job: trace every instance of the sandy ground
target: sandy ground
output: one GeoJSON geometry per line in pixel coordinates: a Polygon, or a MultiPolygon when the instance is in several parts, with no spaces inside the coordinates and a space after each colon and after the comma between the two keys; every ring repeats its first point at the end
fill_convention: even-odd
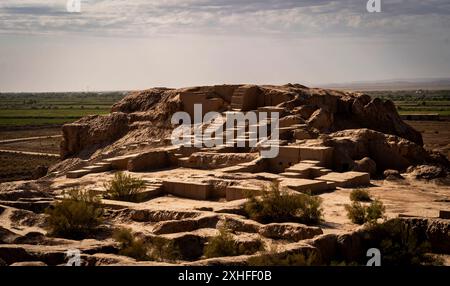
{"type": "Polygon", "coordinates": [[[21,138],[15,139],[9,139],[0,141],[0,149],[16,151],[32,152],[49,153],[59,155],[59,148],[62,136],[54,136],[52,137],[35,137],[29,140],[25,140],[21,138]]]}
{"type": "MultiPolygon", "coordinates": [[[[154,236],[154,231],[161,225],[161,221],[130,219],[129,210],[148,210],[140,213],[156,213],[187,219],[169,218],[165,220],[166,224],[172,220],[180,220],[189,221],[189,218],[203,218],[220,217],[223,224],[223,219],[237,218],[248,226],[257,223],[234,214],[240,209],[245,200],[226,201],[223,199],[214,201],[189,199],[165,195],[140,203],[127,202],[114,200],[102,200],[107,212],[108,224],[112,224],[116,227],[124,227],[130,229],[140,237],[148,238],[154,236]]],[[[434,218],[438,217],[440,210],[450,210],[450,186],[445,186],[430,182],[417,181],[407,178],[399,181],[372,180],[372,185],[367,189],[373,197],[381,200],[386,207],[386,218],[392,218],[401,216],[417,216],[434,218]]],[[[173,179],[198,182],[217,179],[224,179],[240,183],[250,184],[261,186],[271,182],[258,179],[261,174],[240,173],[228,174],[224,173],[219,170],[202,170],[182,168],[176,169],[137,173],[125,172],[137,177],[159,181],[169,178],[173,179]]],[[[352,189],[339,188],[331,192],[319,195],[323,200],[323,220],[319,225],[325,234],[334,233],[344,233],[354,230],[360,226],[352,223],[347,217],[344,205],[351,203],[349,197],[352,189]]],[[[77,179],[68,179],[63,176],[41,182],[40,189],[56,191],[56,194],[71,188],[104,190],[104,183],[110,181],[114,177],[114,172],[106,172],[87,175],[77,179]]],[[[0,226],[21,235],[25,235],[30,232],[46,233],[45,225],[23,223],[22,218],[38,222],[44,215],[7,207],[0,214],[0,226]]],[[[169,240],[175,240],[185,236],[208,238],[218,234],[218,229],[210,227],[201,227],[183,230],[183,224],[179,224],[180,230],[157,234],[169,240]]],[[[284,240],[274,240],[262,237],[255,233],[243,232],[238,234],[240,239],[248,240],[261,239],[267,249],[283,249],[288,248],[292,245],[284,240]]],[[[36,184],[36,182],[22,182],[4,184],[26,189],[26,184],[36,184]]],[[[444,265],[450,265],[450,255],[439,255],[444,261],[444,265]]],[[[25,247],[33,247],[43,252],[47,249],[35,244],[25,247]]],[[[105,236],[101,238],[96,237],[95,243],[104,243],[105,236]]],[[[54,249],[65,247],[55,242],[54,249]]]]}
{"type": "Polygon", "coordinates": [[[44,127],[40,128],[24,127],[11,127],[9,128],[0,128],[0,139],[4,140],[8,139],[25,138],[27,137],[46,136],[61,135],[61,127],[44,127]]]}
{"type": "Polygon", "coordinates": [[[438,151],[445,155],[450,160],[450,121],[446,120],[444,121],[404,121],[408,124],[420,132],[422,135],[424,143],[424,147],[429,150],[433,150],[438,151]]]}
{"type": "MultiPolygon", "coordinates": [[[[376,180],[372,180],[372,186],[367,189],[373,197],[382,201],[386,208],[386,216],[391,219],[400,215],[405,216],[439,217],[439,210],[450,210],[450,186],[444,186],[433,183],[424,182],[408,179],[396,181],[376,180]]],[[[351,230],[357,226],[352,224],[346,216],[344,205],[351,203],[349,196],[353,189],[338,189],[331,193],[323,194],[319,196],[323,198],[324,217],[325,221],[324,232],[333,232],[345,230],[351,230]]]]}
{"type": "MultiPolygon", "coordinates": [[[[435,183],[415,180],[406,178],[405,180],[392,181],[380,180],[372,180],[372,186],[367,188],[373,197],[381,200],[386,207],[386,215],[389,219],[400,215],[405,216],[439,217],[439,210],[450,210],[450,186],[439,185],[435,183]]],[[[324,221],[321,225],[325,233],[338,233],[348,231],[358,227],[347,218],[344,206],[351,203],[349,196],[352,189],[339,188],[332,192],[319,195],[323,199],[324,221]]],[[[158,208],[176,210],[193,210],[203,208],[211,208],[215,209],[235,206],[242,203],[242,201],[204,201],[187,199],[170,196],[164,196],[139,204],[133,204],[134,208],[158,208]]],[[[178,168],[148,173],[130,173],[134,176],[144,178],[162,179],[167,178],[184,180],[203,181],[228,175],[217,171],[178,168]]],[[[91,174],[78,179],[57,178],[52,185],[53,189],[63,190],[77,186],[81,188],[92,188],[99,189],[103,188],[103,184],[113,177],[113,173],[107,172],[99,174],[91,174]]],[[[252,174],[248,174],[248,178],[244,176],[242,182],[249,184],[268,184],[268,182],[256,180],[252,174]]]]}
{"type": "Polygon", "coordinates": [[[0,152],[0,183],[10,181],[17,180],[32,179],[34,178],[33,173],[36,168],[40,166],[49,166],[58,162],[59,162],[59,158],[56,156],[48,157],[50,156],[39,156],[20,153],[12,153],[9,151],[5,152],[0,152]]]}

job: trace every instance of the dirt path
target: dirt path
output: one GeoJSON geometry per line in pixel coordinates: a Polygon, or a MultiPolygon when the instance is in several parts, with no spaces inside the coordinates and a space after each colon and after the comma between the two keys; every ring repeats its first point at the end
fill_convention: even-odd
{"type": "Polygon", "coordinates": [[[12,139],[0,140],[0,144],[5,144],[12,143],[29,141],[46,139],[55,138],[60,138],[63,136],[61,135],[52,135],[50,136],[39,136],[35,137],[19,138],[12,139]]]}
{"type": "Polygon", "coordinates": [[[60,155],[59,154],[49,153],[31,152],[24,151],[12,150],[4,150],[0,149],[0,153],[4,153],[19,154],[25,155],[40,156],[54,157],[58,157],[59,159],[60,155]]]}

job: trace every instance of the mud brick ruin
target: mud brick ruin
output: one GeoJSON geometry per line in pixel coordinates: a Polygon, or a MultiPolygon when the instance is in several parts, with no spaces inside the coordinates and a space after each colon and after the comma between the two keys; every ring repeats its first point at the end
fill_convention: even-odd
{"type": "MultiPolygon", "coordinates": [[[[140,262],[116,254],[116,245],[108,235],[97,236],[81,241],[71,240],[48,242],[55,239],[46,237],[42,210],[61,197],[63,191],[74,186],[85,189],[100,196],[105,192],[104,185],[118,170],[142,179],[146,184],[138,202],[127,202],[103,198],[102,203],[108,210],[109,228],[124,226],[131,228],[136,235],[148,240],[158,237],[171,241],[180,247],[181,259],[173,263],[191,265],[246,265],[249,256],[203,259],[202,249],[209,238],[217,234],[219,226],[225,224],[232,230],[238,244],[248,247],[261,238],[268,245],[277,244],[281,253],[297,253],[316,252],[325,264],[337,256],[347,261],[365,254],[364,245],[363,232],[345,218],[343,207],[352,188],[369,187],[387,205],[387,215],[391,218],[404,217],[400,220],[407,225],[420,225],[420,229],[429,237],[434,250],[438,253],[448,253],[449,229],[448,219],[439,219],[439,210],[443,215],[448,205],[436,199],[448,196],[448,186],[441,186],[434,195],[414,192],[413,200],[424,204],[412,207],[410,203],[397,199],[420,183],[412,178],[408,186],[384,179],[384,172],[395,170],[408,180],[421,166],[430,165],[448,168],[448,160],[424,149],[421,134],[402,121],[392,102],[373,99],[366,94],[304,87],[298,84],[288,84],[283,86],[255,85],[219,85],[177,89],[157,88],[131,93],[112,107],[111,113],[105,116],[89,116],[62,127],[61,155],[64,160],[51,168],[47,176],[36,181],[12,184],[0,193],[0,212],[5,220],[7,215],[17,214],[7,225],[18,224],[20,231],[3,226],[0,230],[9,234],[14,247],[0,234],[0,258],[8,264],[23,261],[42,261],[47,264],[62,264],[63,260],[47,253],[60,253],[67,245],[84,250],[84,258],[92,265],[119,264],[139,264],[158,265],[164,262],[140,262]],[[279,139],[269,143],[278,145],[278,155],[270,159],[260,155],[271,139],[270,132],[265,141],[257,142],[255,147],[250,147],[251,127],[244,125],[244,133],[233,141],[211,147],[173,145],[171,139],[172,132],[177,126],[171,123],[172,115],[182,110],[195,117],[194,104],[202,104],[202,115],[212,111],[217,112],[222,119],[232,112],[276,112],[279,118],[279,139]],[[294,222],[262,224],[242,216],[242,207],[248,193],[261,191],[274,181],[287,190],[324,198],[325,221],[318,226],[308,226],[294,222]],[[9,258],[2,254],[12,247],[26,253],[24,257],[9,258]],[[27,226],[16,217],[20,214],[34,218],[27,226]],[[47,246],[35,246],[29,233],[31,229],[36,235],[34,239],[47,246]],[[397,187],[398,191],[388,192],[397,187]]],[[[232,131],[220,120],[202,124],[201,129],[216,128],[222,131],[217,137],[232,131]]],[[[272,124],[270,118],[257,126],[272,124]]],[[[191,142],[199,139],[192,135],[191,142]]]]}

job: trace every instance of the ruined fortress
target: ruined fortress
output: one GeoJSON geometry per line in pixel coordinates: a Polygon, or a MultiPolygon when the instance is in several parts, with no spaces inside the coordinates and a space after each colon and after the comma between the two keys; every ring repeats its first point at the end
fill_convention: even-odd
{"type": "MultiPolygon", "coordinates": [[[[410,165],[423,163],[431,159],[423,148],[421,135],[401,120],[392,103],[370,98],[362,94],[315,89],[310,89],[300,85],[270,86],[255,86],[251,85],[233,86],[220,86],[189,88],[176,90],[159,88],[133,93],[114,106],[109,116],[86,118],[63,127],[64,139],[61,150],[63,157],[80,156],[80,161],[72,164],[65,175],[69,178],[77,178],[88,174],[116,170],[126,170],[134,172],[149,171],[167,168],[217,169],[226,173],[247,173],[258,174],[268,179],[275,179],[296,191],[309,191],[315,194],[332,190],[337,187],[352,187],[368,185],[371,178],[387,169],[406,170],[410,165]],[[249,146],[251,127],[247,125],[240,126],[244,131],[231,142],[210,148],[196,147],[194,134],[189,139],[193,146],[175,146],[171,144],[170,131],[176,126],[170,125],[170,116],[177,111],[184,111],[194,117],[194,104],[201,104],[203,115],[212,111],[218,112],[220,118],[236,111],[278,113],[279,118],[276,143],[279,150],[275,158],[261,158],[260,153],[271,139],[270,135],[257,148],[249,146]]],[[[223,190],[215,190],[213,186],[200,182],[181,183],[164,179],[165,191],[185,198],[206,199],[212,197],[241,199],[247,187],[233,184],[223,190]]],[[[237,133],[237,127],[229,130],[224,121],[205,123],[200,128],[220,128],[222,137],[228,132],[237,133]]],[[[263,123],[270,132],[271,117],[259,124],[258,129],[263,123]]]]}
{"type": "MultiPolygon", "coordinates": [[[[424,149],[421,134],[403,122],[392,102],[373,99],[365,94],[306,87],[298,84],[288,84],[283,86],[261,85],[219,85],[176,89],[158,88],[133,92],[114,105],[108,115],[86,117],[62,127],[61,155],[64,160],[51,168],[47,176],[25,186],[17,184],[8,188],[1,197],[0,206],[5,205],[3,213],[21,209],[35,219],[30,225],[36,232],[42,230],[42,208],[49,205],[67,189],[76,186],[101,196],[105,193],[104,183],[120,170],[140,178],[146,182],[137,202],[125,202],[103,198],[102,203],[108,210],[108,220],[113,227],[123,225],[130,227],[137,236],[150,240],[155,237],[162,237],[180,246],[182,255],[181,263],[200,265],[232,264],[245,266],[248,256],[208,259],[202,259],[202,249],[208,238],[216,234],[218,226],[226,222],[239,244],[249,248],[256,239],[263,239],[279,245],[279,253],[302,252],[314,252],[326,263],[338,256],[347,261],[365,255],[363,230],[359,230],[342,215],[343,206],[352,188],[373,187],[374,180],[383,182],[385,170],[406,173],[418,165],[438,165],[448,168],[448,160],[424,149]],[[320,226],[308,226],[296,223],[262,224],[251,220],[242,215],[242,205],[249,193],[260,191],[273,182],[292,192],[306,193],[324,198],[325,220],[320,226]],[[199,139],[192,133],[188,138],[190,145],[172,145],[172,132],[177,126],[171,119],[176,112],[183,111],[194,117],[195,104],[202,104],[202,116],[210,112],[217,112],[217,117],[212,120],[189,128],[216,130],[215,137],[231,133],[237,135],[232,141],[210,147],[194,144],[199,139]],[[276,141],[270,133],[254,146],[250,141],[262,126],[273,131],[273,119],[269,116],[255,126],[245,123],[230,129],[220,120],[234,112],[277,113],[276,141]],[[278,152],[272,159],[260,155],[269,144],[276,145],[278,152]],[[21,198],[21,189],[28,192],[21,204],[12,202],[12,198],[21,198]]],[[[48,264],[63,263],[59,258],[48,258],[45,253],[62,251],[61,243],[85,250],[85,259],[96,265],[113,264],[139,264],[135,261],[115,254],[114,243],[95,236],[89,241],[67,241],[40,248],[32,244],[24,231],[13,234],[21,237],[27,257],[8,261],[41,260],[48,264]]],[[[431,204],[416,208],[400,207],[395,204],[395,197],[387,203],[389,217],[412,216],[417,220],[403,219],[405,225],[420,226],[422,232],[427,235],[438,253],[448,253],[449,229],[448,220],[438,218],[440,211],[448,206],[427,196],[418,198],[431,204]]],[[[375,193],[383,200],[386,188],[376,184],[375,193]]],[[[445,196],[449,186],[442,186],[440,195],[445,196]]],[[[53,239],[40,237],[42,245],[53,239]]],[[[0,258],[6,261],[3,255],[0,244],[0,258]]],[[[402,193],[413,187],[402,187],[402,193]]],[[[154,265],[159,262],[145,262],[154,265]]]]}

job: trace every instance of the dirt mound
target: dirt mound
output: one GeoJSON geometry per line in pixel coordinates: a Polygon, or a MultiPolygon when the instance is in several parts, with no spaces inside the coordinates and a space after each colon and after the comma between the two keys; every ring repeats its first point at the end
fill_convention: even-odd
{"type": "Polygon", "coordinates": [[[132,92],[126,97],[122,100],[113,105],[111,112],[117,112],[130,113],[142,111],[147,111],[151,109],[158,103],[163,100],[164,95],[167,93],[166,97],[171,95],[170,94],[171,89],[163,88],[155,88],[147,90],[132,92]]]}
{"type": "Polygon", "coordinates": [[[63,140],[61,143],[61,156],[65,158],[75,154],[84,149],[90,147],[99,148],[105,143],[123,136],[129,129],[130,117],[123,113],[112,113],[106,116],[91,116],[83,118],[74,123],[64,125],[62,129],[63,133],[63,140]]]}

